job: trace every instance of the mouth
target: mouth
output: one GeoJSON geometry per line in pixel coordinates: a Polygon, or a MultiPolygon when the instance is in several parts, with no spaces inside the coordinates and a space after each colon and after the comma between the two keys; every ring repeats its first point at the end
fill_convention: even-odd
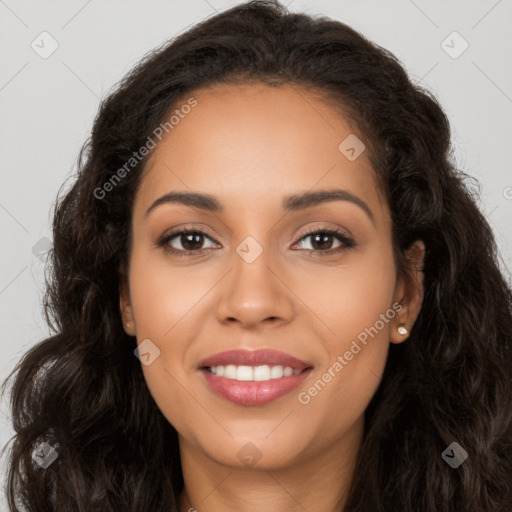
{"type": "Polygon", "coordinates": [[[200,362],[198,369],[203,375],[210,389],[223,398],[235,404],[249,406],[262,405],[275,400],[289,393],[300,385],[312,371],[313,366],[306,362],[284,353],[272,350],[251,351],[247,350],[233,350],[214,355],[200,362]]]}

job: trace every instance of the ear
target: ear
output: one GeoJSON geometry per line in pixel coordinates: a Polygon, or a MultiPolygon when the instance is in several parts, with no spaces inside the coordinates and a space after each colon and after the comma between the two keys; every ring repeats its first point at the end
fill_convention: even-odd
{"type": "Polygon", "coordinates": [[[423,240],[416,240],[405,253],[407,259],[409,263],[409,267],[402,276],[398,278],[393,300],[393,304],[397,303],[401,304],[402,308],[396,315],[390,323],[391,325],[390,341],[393,343],[401,343],[407,339],[421,308],[424,294],[423,281],[423,269],[425,253],[425,246],[423,240]],[[402,331],[404,327],[407,331],[402,331]]]}
{"type": "Polygon", "coordinates": [[[133,311],[130,298],[129,288],[126,281],[120,281],[119,288],[120,304],[120,308],[121,316],[125,332],[131,336],[135,336],[135,323],[134,318],[133,311]]]}

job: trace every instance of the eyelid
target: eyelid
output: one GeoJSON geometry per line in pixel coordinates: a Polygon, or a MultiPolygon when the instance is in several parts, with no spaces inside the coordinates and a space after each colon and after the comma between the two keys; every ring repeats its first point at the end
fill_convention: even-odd
{"type": "Polygon", "coordinates": [[[185,225],[180,225],[176,227],[165,233],[159,237],[159,241],[163,239],[168,239],[177,235],[185,233],[190,232],[201,234],[208,238],[210,238],[213,242],[213,236],[220,238],[220,236],[216,234],[211,236],[204,227],[200,227],[193,224],[183,224],[185,225]]]}
{"type": "MultiPolygon", "coordinates": [[[[356,245],[351,234],[349,234],[347,230],[337,227],[336,228],[320,225],[308,229],[300,234],[299,238],[294,237],[296,239],[293,245],[301,242],[310,236],[319,233],[327,233],[336,238],[340,241],[342,245],[335,249],[329,249],[324,251],[320,250],[300,250],[310,254],[332,255],[353,247],[356,245]]],[[[199,234],[217,244],[219,243],[211,236],[201,228],[196,227],[193,225],[187,225],[183,227],[177,227],[160,237],[157,242],[157,246],[161,247],[165,246],[168,242],[174,238],[184,234],[199,234]]],[[[214,248],[209,248],[193,250],[182,250],[173,248],[169,249],[164,247],[164,249],[169,252],[179,256],[193,255],[199,255],[214,248]]]]}
{"type": "Polygon", "coordinates": [[[355,247],[355,242],[352,236],[344,229],[337,227],[335,228],[321,225],[310,228],[303,232],[294,244],[295,245],[301,242],[309,237],[318,233],[326,233],[338,239],[342,245],[335,249],[331,249],[323,251],[319,250],[308,250],[304,251],[312,255],[314,254],[331,255],[337,254],[345,250],[355,247]]]}

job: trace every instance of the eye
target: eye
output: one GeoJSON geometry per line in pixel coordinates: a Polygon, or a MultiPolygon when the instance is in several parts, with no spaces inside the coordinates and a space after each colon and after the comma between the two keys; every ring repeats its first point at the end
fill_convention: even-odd
{"type": "MultiPolygon", "coordinates": [[[[178,231],[165,235],[157,242],[158,247],[163,247],[165,251],[178,256],[188,256],[197,255],[207,250],[215,247],[215,242],[211,248],[202,248],[205,240],[213,241],[207,234],[200,230],[196,229],[183,229],[178,231]]],[[[311,237],[311,249],[307,248],[305,250],[313,255],[331,255],[348,249],[355,246],[354,242],[349,238],[340,230],[320,227],[322,228],[314,228],[306,232],[295,244],[299,244],[311,237]],[[338,240],[340,243],[338,247],[332,248],[333,238],[338,240]]]]}
{"type": "Polygon", "coordinates": [[[311,254],[324,255],[331,255],[342,251],[352,247],[356,244],[340,230],[320,227],[322,228],[314,228],[306,232],[297,243],[300,243],[311,238],[311,254]],[[332,249],[333,239],[337,239],[341,244],[332,249]]]}
{"type": "Polygon", "coordinates": [[[205,239],[212,240],[205,233],[199,230],[191,229],[184,229],[164,236],[157,242],[158,246],[165,247],[165,250],[172,253],[180,256],[193,255],[203,251],[204,249],[200,248],[203,244],[205,239]],[[175,238],[178,244],[181,248],[173,247],[171,243],[175,238]]]}

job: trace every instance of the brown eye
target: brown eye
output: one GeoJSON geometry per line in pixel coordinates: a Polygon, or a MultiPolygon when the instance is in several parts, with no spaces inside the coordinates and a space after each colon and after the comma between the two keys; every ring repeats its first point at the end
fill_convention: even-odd
{"type": "Polygon", "coordinates": [[[197,230],[183,230],[169,234],[163,237],[158,243],[159,246],[163,247],[170,252],[179,255],[191,255],[200,253],[204,250],[203,245],[206,239],[211,240],[211,238],[201,231],[197,230]]]}
{"type": "MultiPolygon", "coordinates": [[[[200,254],[215,247],[214,241],[205,233],[200,230],[188,229],[184,229],[164,236],[158,241],[157,245],[164,248],[165,251],[178,256],[191,256],[200,254]],[[204,248],[203,245],[207,239],[213,243],[213,246],[204,248]]],[[[303,243],[304,240],[311,238],[311,248],[302,249],[313,255],[331,255],[348,249],[355,246],[355,243],[350,239],[341,231],[333,229],[321,228],[317,228],[307,232],[296,244],[303,243]],[[338,245],[333,247],[337,239],[338,245]]]]}
{"type": "Polygon", "coordinates": [[[311,243],[312,249],[317,250],[326,250],[331,249],[334,242],[334,235],[323,232],[321,233],[316,233],[308,236],[303,239],[311,238],[311,243]]]}
{"type": "Polygon", "coordinates": [[[352,247],[355,245],[353,241],[348,238],[343,232],[334,229],[320,228],[315,228],[315,229],[308,231],[306,235],[301,238],[298,243],[300,243],[311,238],[310,247],[305,249],[310,250],[312,254],[329,255],[339,252],[352,247]],[[333,248],[334,240],[338,240],[338,245],[333,248]]]}
{"type": "Polygon", "coordinates": [[[185,234],[181,234],[176,237],[180,242],[182,246],[185,250],[196,250],[200,249],[204,242],[204,235],[199,233],[187,233],[185,234]]]}

